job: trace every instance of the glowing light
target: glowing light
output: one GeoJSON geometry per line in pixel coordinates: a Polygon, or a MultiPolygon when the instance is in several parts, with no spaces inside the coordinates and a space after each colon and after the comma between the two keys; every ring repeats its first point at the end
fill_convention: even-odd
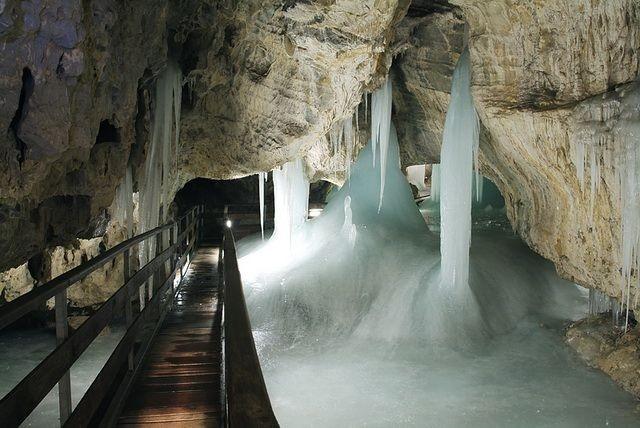
{"type": "Polygon", "coordinates": [[[226,227],[228,228],[231,228],[232,226],[232,221],[229,219],[227,219],[225,225],[226,223],[226,227]]]}
{"type": "Polygon", "coordinates": [[[323,209],[321,208],[311,208],[313,209],[309,209],[308,217],[310,218],[314,218],[319,216],[322,213],[323,209]]]}

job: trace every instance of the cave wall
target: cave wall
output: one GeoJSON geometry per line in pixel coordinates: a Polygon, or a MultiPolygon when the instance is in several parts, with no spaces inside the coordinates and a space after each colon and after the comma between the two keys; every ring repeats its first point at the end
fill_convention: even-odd
{"type": "Polygon", "coordinates": [[[394,120],[398,129],[404,165],[439,162],[440,142],[448,103],[452,72],[463,45],[466,22],[472,62],[473,93],[482,124],[480,165],[483,173],[497,183],[506,199],[509,217],[514,228],[533,250],[553,261],[562,276],[583,285],[601,290],[612,296],[621,298],[621,190],[616,176],[615,163],[624,143],[616,133],[617,125],[625,120],[640,121],[640,108],[633,109],[633,100],[638,92],[637,80],[640,61],[640,2],[636,0],[606,1],[595,0],[522,2],[507,0],[473,1],[455,0],[437,10],[424,14],[408,14],[398,26],[393,47],[396,56],[390,72],[394,82],[394,120]],[[588,161],[585,183],[580,184],[572,152],[582,140],[587,140],[587,147],[595,140],[600,175],[592,201],[588,161]]]}
{"type": "Polygon", "coordinates": [[[179,33],[189,33],[185,43],[189,51],[198,50],[199,54],[189,60],[193,67],[187,77],[192,108],[184,110],[181,167],[187,176],[220,179],[236,178],[261,171],[268,171],[293,159],[306,157],[308,173],[312,179],[327,178],[338,182],[344,168],[344,158],[333,160],[326,137],[333,124],[353,115],[365,91],[377,88],[386,74],[391,58],[388,46],[393,38],[392,28],[404,15],[410,2],[394,0],[340,1],[263,1],[242,0],[219,2],[186,21],[179,33]],[[192,22],[215,22],[215,33],[211,35],[211,27],[193,28],[192,22]]]}
{"type": "Polygon", "coordinates": [[[0,3],[0,130],[0,246],[0,271],[16,266],[48,247],[65,244],[78,237],[90,238],[104,233],[107,217],[106,210],[111,204],[116,188],[122,177],[135,140],[138,90],[146,70],[151,74],[166,61],[166,38],[167,2],[156,0],[140,2],[123,2],[115,0],[35,0],[29,1],[5,0],[0,3]]]}

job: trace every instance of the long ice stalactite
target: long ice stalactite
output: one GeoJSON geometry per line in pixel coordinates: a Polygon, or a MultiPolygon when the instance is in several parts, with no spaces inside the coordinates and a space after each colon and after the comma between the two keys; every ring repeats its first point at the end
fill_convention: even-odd
{"type": "Polygon", "coordinates": [[[467,287],[469,275],[469,251],[471,236],[471,212],[473,169],[473,164],[479,137],[479,121],[473,102],[470,85],[470,69],[469,52],[465,49],[459,60],[453,76],[451,99],[446,118],[443,139],[440,168],[441,188],[440,198],[441,230],[441,275],[443,283],[455,289],[467,287]]]}
{"type": "Polygon", "coordinates": [[[392,87],[391,80],[387,78],[383,86],[375,91],[372,96],[371,121],[371,137],[373,153],[373,165],[375,166],[376,159],[375,155],[378,148],[381,155],[379,161],[381,165],[380,184],[380,194],[379,199],[378,212],[381,210],[383,201],[386,177],[386,173],[387,157],[389,145],[392,105],[392,87]]]}
{"type": "MultiPolygon", "coordinates": [[[[177,65],[170,63],[157,80],[154,97],[154,106],[153,125],[145,161],[145,169],[140,192],[139,221],[140,234],[158,227],[161,221],[166,221],[169,209],[170,185],[172,170],[171,155],[176,152],[171,150],[173,143],[177,148],[179,140],[171,141],[179,136],[179,124],[180,112],[174,110],[178,109],[179,101],[175,99],[181,94],[181,87],[182,82],[181,73],[177,65]]],[[[140,244],[139,258],[141,266],[146,264],[155,254],[155,240],[147,240],[140,244]]],[[[141,293],[145,289],[141,286],[141,293]]],[[[149,287],[149,293],[153,293],[149,287]]],[[[141,298],[142,303],[145,298],[141,298]]]]}

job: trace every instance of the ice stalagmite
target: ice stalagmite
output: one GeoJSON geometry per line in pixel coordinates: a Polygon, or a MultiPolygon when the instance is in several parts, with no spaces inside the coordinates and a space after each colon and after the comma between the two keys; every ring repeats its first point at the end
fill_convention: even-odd
{"type": "Polygon", "coordinates": [[[290,250],[292,246],[293,233],[306,222],[308,210],[309,182],[304,171],[304,166],[301,159],[286,163],[282,168],[273,170],[274,198],[274,207],[275,211],[273,240],[284,245],[290,250]]]}
{"type": "Polygon", "coordinates": [[[265,204],[265,182],[267,179],[267,172],[258,172],[259,190],[260,213],[261,231],[261,235],[263,241],[264,239],[264,226],[265,204]]]}
{"type": "Polygon", "coordinates": [[[344,221],[342,231],[345,237],[347,237],[349,244],[353,247],[355,243],[357,233],[357,229],[353,222],[353,215],[351,207],[351,196],[346,196],[344,200],[344,221]]]}
{"type": "Polygon", "coordinates": [[[471,210],[474,151],[479,137],[479,121],[474,107],[470,84],[470,69],[469,52],[465,49],[454,72],[450,104],[447,112],[443,140],[440,169],[441,179],[440,209],[441,221],[441,280],[453,289],[467,288],[469,273],[469,250],[471,235],[471,210]]]}
{"type": "Polygon", "coordinates": [[[387,79],[381,88],[375,91],[372,96],[371,127],[371,137],[373,153],[373,165],[375,166],[376,159],[375,155],[378,147],[380,152],[380,191],[378,209],[378,213],[381,210],[385,188],[387,157],[389,145],[392,105],[392,87],[391,80],[387,79]]]}

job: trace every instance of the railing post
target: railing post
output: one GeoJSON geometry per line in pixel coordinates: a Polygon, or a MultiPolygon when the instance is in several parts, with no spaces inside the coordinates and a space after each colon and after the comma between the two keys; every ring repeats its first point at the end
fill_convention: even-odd
{"type": "MultiPolygon", "coordinates": [[[[176,246],[172,255],[170,259],[170,272],[173,272],[178,262],[179,258],[179,254],[178,250],[176,246]]],[[[177,222],[169,228],[169,247],[173,246],[175,242],[174,232],[177,222]]],[[[175,281],[171,281],[171,295],[173,296],[175,293],[174,285],[175,281]]]]}
{"type": "MultiPolygon", "coordinates": [[[[55,315],[56,333],[57,345],[59,345],[68,338],[67,297],[67,289],[55,295],[55,315]]],[[[60,379],[58,383],[59,407],[60,422],[61,426],[66,422],[72,411],[70,373],[68,370],[60,379]]]]}
{"type": "MultiPolygon", "coordinates": [[[[125,290],[126,301],[125,302],[125,318],[127,329],[132,324],[133,320],[133,316],[132,301],[130,292],[128,286],[125,290]]],[[[123,254],[123,276],[125,287],[128,282],[131,276],[130,263],[130,252],[128,248],[123,254]]],[[[130,349],[128,356],[128,368],[131,372],[134,368],[134,360],[133,349],[130,349]]]]}

